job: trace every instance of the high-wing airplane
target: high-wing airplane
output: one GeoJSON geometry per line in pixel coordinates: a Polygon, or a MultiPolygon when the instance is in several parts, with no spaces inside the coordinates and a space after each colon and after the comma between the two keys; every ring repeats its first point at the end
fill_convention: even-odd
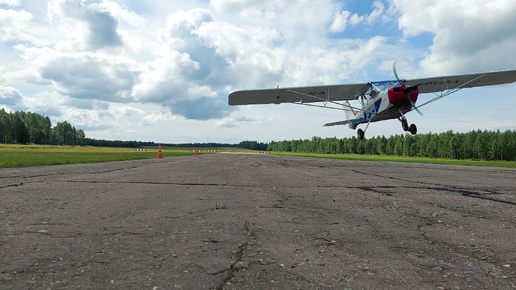
{"type": "Polygon", "coordinates": [[[419,108],[462,89],[516,82],[516,70],[501,71],[426,78],[409,80],[399,79],[394,64],[393,69],[396,80],[355,84],[315,86],[252,90],[237,91],[229,94],[229,105],[274,104],[287,103],[341,110],[346,111],[346,120],[339,121],[325,124],[324,126],[347,125],[352,129],[356,129],[359,124],[367,124],[364,130],[358,128],[358,138],[362,140],[370,123],[390,119],[398,119],[401,123],[403,130],[409,132],[414,135],[418,132],[415,124],[408,124],[405,114],[413,110],[421,114],[419,108]],[[435,97],[420,105],[416,106],[419,94],[434,93],[435,97]],[[358,105],[352,105],[349,101],[358,100],[358,105]]]}

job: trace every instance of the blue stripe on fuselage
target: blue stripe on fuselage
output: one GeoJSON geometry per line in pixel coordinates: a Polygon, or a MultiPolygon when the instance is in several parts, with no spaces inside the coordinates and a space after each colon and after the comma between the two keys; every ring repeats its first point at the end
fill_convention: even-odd
{"type": "Polygon", "coordinates": [[[374,104],[367,109],[368,112],[366,112],[362,113],[362,117],[353,120],[353,124],[355,128],[358,124],[369,122],[378,112],[381,104],[382,98],[379,98],[374,104]]]}

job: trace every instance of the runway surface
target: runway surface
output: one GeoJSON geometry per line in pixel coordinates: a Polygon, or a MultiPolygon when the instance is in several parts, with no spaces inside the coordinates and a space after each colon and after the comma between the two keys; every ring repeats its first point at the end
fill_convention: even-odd
{"type": "Polygon", "coordinates": [[[258,154],[212,154],[206,155],[149,160],[0,170],[1,225],[0,246],[2,257],[0,268],[0,289],[265,289],[512,289],[516,287],[516,171],[512,169],[319,159],[258,154]]]}

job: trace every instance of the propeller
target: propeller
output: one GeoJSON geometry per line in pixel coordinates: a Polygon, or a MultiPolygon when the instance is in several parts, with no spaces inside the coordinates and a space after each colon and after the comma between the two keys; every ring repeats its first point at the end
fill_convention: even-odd
{"type": "Polygon", "coordinates": [[[412,108],[416,110],[420,115],[423,115],[415,105],[416,104],[412,101],[411,92],[415,86],[416,87],[420,85],[410,86],[406,86],[399,78],[397,74],[396,67],[396,62],[394,62],[393,65],[393,71],[396,78],[399,83],[402,87],[403,92],[407,93],[408,95],[408,99],[411,104],[412,108]]]}

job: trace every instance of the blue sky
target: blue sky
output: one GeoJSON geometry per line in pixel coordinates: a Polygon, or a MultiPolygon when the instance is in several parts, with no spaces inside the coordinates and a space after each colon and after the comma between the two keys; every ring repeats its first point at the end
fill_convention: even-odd
{"type": "MultiPolygon", "coordinates": [[[[266,0],[142,1],[58,0],[44,1],[0,0],[0,107],[10,111],[30,111],[49,116],[54,124],[63,120],[86,132],[87,137],[103,139],[136,140],[173,143],[196,142],[224,142],[235,143],[245,140],[269,141],[273,140],[310,139],[314,136],[344,138],[357,134],[345,126],[321,127],[325,123],[344,119],[344,112],[306,107],[291,104],[231,107],[227,105],[227,95],[234,90],[393,80],[392,63],[396,61],[399,76],[405,79],[508,69],[516,69],[516,2],[504,0],[486,1],[482,0],[432,1],[387,0],[369,1],[300,0],[284,1],[266,0]]],[[[472,130],[516,130],[516,83],[462,91],[422,108],[423,117],[414,112],[407,115],[409,122],[417,124],[420,133],[453,131],[464,132],[472,130]]],[[[391,120],[369,125],[366,137],[403,134],[399,121],[391,120]]],[[[433,95],[421,95],[420,100],[430,99],[433,95]]]]}

